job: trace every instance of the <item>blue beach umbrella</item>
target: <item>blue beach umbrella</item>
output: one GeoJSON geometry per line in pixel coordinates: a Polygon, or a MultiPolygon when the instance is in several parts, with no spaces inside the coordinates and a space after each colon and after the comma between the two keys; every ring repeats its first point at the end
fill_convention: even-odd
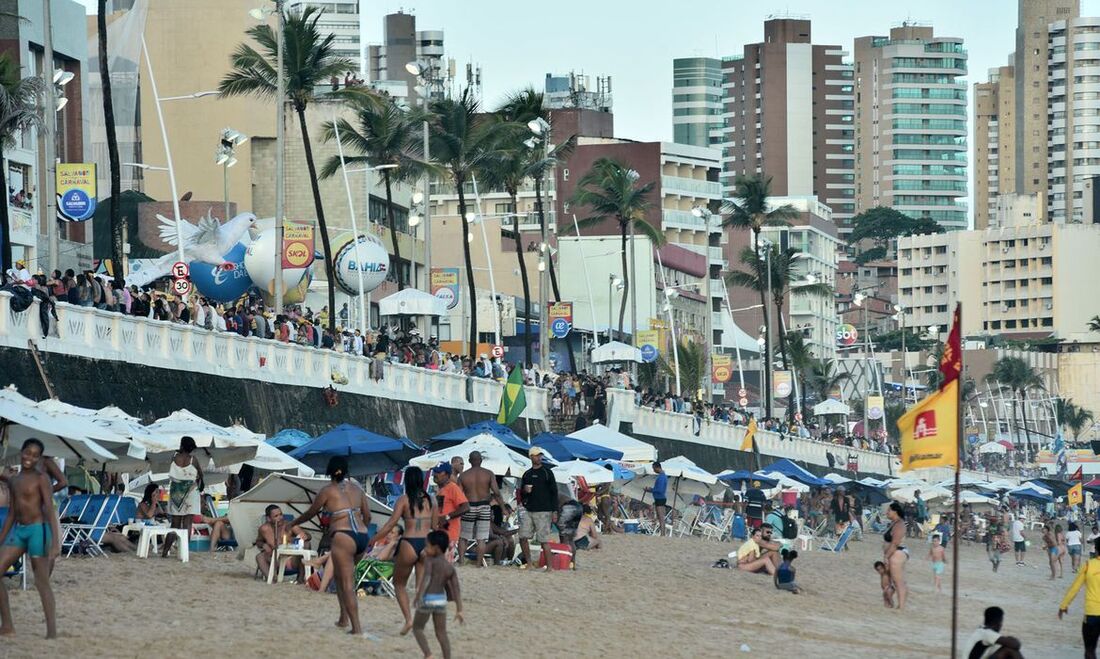
{"type": "Polygon", "coordinates": [[[349,457],[349,468],[352,474],[362,475],[379,473],[403,467],[411,457],[421,453],[420,448],[404,439],[397,439],[375,433],[350,424],[341,424],[289,453],[293,457],[298,459],[312,467],[319,468],[323,471],[329,459],[336,454],[349,457]]]}
{"type": "Polygon", "coordinates": [[[532,445],[521,438],[509,427],[492,420],[488,420],[471,424],[467,426],[432,437],[432,443],[433,447],[439,444],[456,444],[461,443],[477,435],[490,434],[510,448],[522,452],[525,456],[532,445]]]}
{"type": "Polygon", "coordinates": [[[563,435],[548,432],[544,432],[532,438],[531,445],[540,447],[547,451],[554,460],[560,462],[575,460],[622,460],[623,452],[589,443],[563,435]]]}
{"type": "Polygon", "coordinates": [[[299,448],[313,439],[308,433],[300,430],[287,428],[280,431],[274,435],[267,438],[266,442],[270,445],[281,450],[286,451],[299,448]]]}

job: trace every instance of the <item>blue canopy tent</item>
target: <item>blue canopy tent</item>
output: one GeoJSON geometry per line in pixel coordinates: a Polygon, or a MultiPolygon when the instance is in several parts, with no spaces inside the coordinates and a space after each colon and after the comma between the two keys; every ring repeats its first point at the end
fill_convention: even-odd
{"type": "Polygon", "coordinates": [[[350,424],[341,424],[289,453],[293,457],[322,472],[333,455],[348,456],[350,472],[355,475],[367,475],[380,473],[404,467],[412,457],[422,453],[421,449],[407,440],[387,437],[350,424]]]}
{"type": "Polygon", "coordinates": [[[782,459],[774,463],[761,469],[760,472],[778,472],[792,479],[812,487],[830,487],[834,485],[830,480],[817,477],[795,463],[787,459],[782,459]]]}
{"type": "Polygon", "coordinates": [[[510,448],[520,451],[526,455],[532,445],[521,438],[510,428],[493,420],[476,422],[465,427],[434,436],[431,442],[433,447],[437,444],[455,444],[463,442],[479,434],[489,434],[496,438],[510,448]]]}
{"type": "Polygon", "coordinates": [[[891,500],[883,487],[871,485],[857,481],[851,481],[838,485],[845,488],[845,490],[863,498],[868,505],[874,506],[878,506],[888,502],[891,500]]]}
{"type": "Polygon", "coordinates": [[[1054,498],[1050,495],[1031,487],[1021,487],[1008,492],[1009,495],[1017,498],[1029,500],[1042,503],[1052,503],[1054,498]]]}
{"type": "Polygon", "coordinates": [[[778,481],[762,476],[756,475],[746,470],[740,470],[722,474],[718,474],[718,479],[722,481],[734,489],[740,489],[742,485],[751,486],[753,481],[759,481],[762,488],[774,488],[778,483],[778,481]]]}
{"type": "Polygon", "coordinates": [[[599,460],[604,459],[621,460],[623,456],[622,452],[563,435],[547,432],[543,432],[531,439],[531,445],[540,447],[547,451],[554,460],[560,462],[575,460],[599,460]]]}
{"type": "Polygon", "coordinates": [[[299,448],[313,439],[308,433],[300,430],[287,428],[280,431],[274,435],[267,438],[266,442],[270,445],[281,450],[286,451],[299,448]]]}

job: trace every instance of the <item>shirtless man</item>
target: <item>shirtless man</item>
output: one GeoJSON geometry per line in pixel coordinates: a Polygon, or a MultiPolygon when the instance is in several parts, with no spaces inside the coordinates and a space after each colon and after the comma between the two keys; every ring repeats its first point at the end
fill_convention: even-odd
{"type": "MultiPolygon", "coordinates": [[[[43,456],[36,468],[39,472],[45,474],[49,478],[52,483],[52,492],[56,493],[68,488],[68,482],[63,472],[52,457],[43,456]]],[[[7,470],[0,473],[0,481],[7,482],[9,478],[18,473],[12,467],[7,470]]]]}
{"type": "MultiPolygon", "coordinates": [[[[257,566],[265,577],[269,574],[271,560],[276,547],[289,543],[296,539],[300,539],[305,547],[309,548],[310,534],[297,526],[289,527],[281,509],[275,505],[269,505],[265,511],[266,521],[259,527],[256,544],[260,551],[256,558],[257,566]]],[[[288,568],[293,571],[301,571],[301,561],[300,557],[294,557],[288,563],[288,568]]]]}
{"type": "Polygon", "coordinates": [[[464,548],[468,546],[468,541],[472,540],[476,542],[476,551],[474,563],[480,567],[486,544],[489,539],[492,517],[491,502],[495,499],[502,508],[505,502],[498,489],[495,477],[491,471],[481,466],[483,456],[477,451],[473,451],[469,456],[470,467],[462,473],[458,481],[469,503],[469,509],[461,516],[460,545],[460,556],[465,553],[464,548]]]}
{"type": "MultiPolygon", "coordinates": [[[[30,438],[24,442],[20,453],[22,472],[8,478],[11,508],[0,531],[0,574],[4,573],[24,554],[29,556],[32,564],[36,587],[39,592],[46,620],[48,639],[56,638],[56,617],[54,596],[49,583],[51,561],[59,555],[61,534],[58,520],[53,503],[50,479],[38,469],[44,447],[38,439],[30,438]]],[[[8,595],[5,588],[0,584],[0,635],[14,634],[8,595]]]]}

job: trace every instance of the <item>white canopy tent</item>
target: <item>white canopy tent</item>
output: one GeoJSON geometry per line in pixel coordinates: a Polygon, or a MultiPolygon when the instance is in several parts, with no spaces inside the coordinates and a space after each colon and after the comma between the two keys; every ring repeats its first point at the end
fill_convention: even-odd
{"type": "Polygon", "coordinates": [[[578,460],[570,460],[561,462],[551,466],[556,481],[560,483],[578,477],[583,477],[589,485],[612,483],[614,479],[612,471],[588,461],[578,460]]]}
{"type": "Polygon", "coordinates": [[[1008,451],[1005,446],[999,442],[991,441],[983,444],[978,447],[978,452],[981,454],[1004,454],[1008,451]]]}
{"type": "Polygon", "coordinates": [[[847,405],[840,401],[831,398],[816,404],[813,408],[813,413],[815,416],[832,415],[843,415],[847,416],[851,412],[851,408],[847,405]]]}
{"type": "Polygon", "coordinates": [[[823,477],[823,478],[835,484],[843,484],[847,483],[852,482],[852,479],[845,477],[835,473],[830,473],[823,477]]]}
{"type": "Polygon", "coordinates": [[[461,443],[450,447],[413,458],[409,464],[427,471],[442,462],[448,462],[455,456],[461,457],[467,462],[469,454],[473,451],[479,451],[482,457],[482,467],[490,470],[494,475],[519,477],[533,465],[530,460],[507,446],[491,434],[482,433],[472,437],[461,443]]]}
{"type": "MultiPolygon", "coordinates": [[[[696,496],[707,498],[726,489],[726,485],[718,480],[717,476],[702,469],[684,456],[677,456],[661,462],[662,467],[670,480],[666,494],[670,505],[677,509],[682,509],[691,503],[692,499],[696,496]]],[[[639,501],[652,500],[652,492],[646,492],[646,488],[652,488],[656,480],[656,474],[651,464],[644,464],[632,470],[638,475],[629,481],[616,481],[624,494],[639,501]]]]}
{"type": "MultiPolygon", "coordinates": [[[[259,482],[255,487],[231,501],[228,514],[239,547],[247,547],[253,543],[264,515],[264,509],[271,504],[280,505],[284,514],[300,515],[308,509],[317,493],[332,481],[322,478],[310,478],[281,474],[271,474],[259,482]]],[[[372,522],[381,525],[393,510],[367,493],[372,517],[372,522]]],[[[319,540],[321,531],[315,518],[304,526],[319,540]]],[[[364,491],[368,492],[369,488],[364,487],[364,491]]]]}
{"type": "Polygon", "coordinates": [[[567,436],[623,453],[622,462],[653,462],[657,460],[657,449],[651,445],[609,428],[601,424],[595,423],[581,430],[568,434],[567,436]]]}
{"type": "Polygon", "coordinates": [[[92,435],[99,436],[118,446],[128,445],[128,440],[120,436],[93,428],[90,424],[82,423],[72,417],[56,416],[36,407],[35,402],[19,394],[13,386],[0,390],[0,423],[3,427],[0,438],[0,463],[10,465],[18,462],[20,449],[25,440],[32,437],[39,439],[45,447],[45,455],[74,462],[105,463],[117,460],[117,455],[94,439],[92,435]]]}
{"type": "Polygon", "coordinates": [[[800,494],[805,493],[810,491],[810,487],[779,472],[758,472],[763,476],[769,479],[777,481],[777,485],[772,488],[763,490],[770,498],[782,491],[792,490],[800,494]]]}
{"type": "Polygon", "coordinates": [[[616,341],[612,341],[593,348],[591,354],[592,362],[596,364],[604,363],[625,362],[630,362],[643,363],[640,349],[622,342],[616,341]]]}
{"type": "Polygon", "coordinates": [[[916,486],[911,486],[893,490],[890,494],[891,498],[907,503],[915,502],[915,491],[921,491],[921,499],[927,502],[942,498],[948,498],[952,496],[952,491],[935,485],[916,486]]]}
{"type": "Polygon", "coordinates": [[[218,466],[240,463],[254,458],[263,437],[258,435],[250,438],[202,418],[185,409],[181,409],[147,426],[152,444],[149,448],[148,460],[155,466],[165,468],[179,446],[181,437],[189,436],[194,439],[201,455],[207,456],[218,466]]]}
{"type": "Polygon", "coordinates": [[[401,291],[383,298],[378,303],[380,316],[413,315],[441,316],[447,314],[446,302],[440,298],[415,288],[406,288],[401,291]]]}
{"type": "Polygon", "coordinates": [[[112,427],[99,422],[99,411],[80,407],[54,399],[48,399],[38,402],[35,406],[53,416],[67,419],[76,423],[86,432],[89,437],[112,452],[118,458],[111,463],[114,470],[125,470],[142,469],[146,467],[146,445],[142,431],[130,432],[130,428],[112,427]]]}

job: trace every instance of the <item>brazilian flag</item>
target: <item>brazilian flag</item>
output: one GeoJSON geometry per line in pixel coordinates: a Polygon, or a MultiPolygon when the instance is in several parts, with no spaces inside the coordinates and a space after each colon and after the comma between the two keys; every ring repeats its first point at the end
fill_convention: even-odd
{"type": "Polygon", "coordinates": [[[526,407],[526,400],[523,382],[523,369],[517,365],[512,371],[504,387],[497,421],[502,424],[509,425],[515,421],[526,407]]]}

